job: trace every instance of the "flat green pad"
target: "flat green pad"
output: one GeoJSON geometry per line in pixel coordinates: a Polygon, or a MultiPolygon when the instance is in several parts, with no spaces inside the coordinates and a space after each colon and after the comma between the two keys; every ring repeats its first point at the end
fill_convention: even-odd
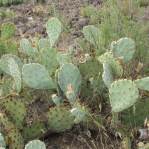
{"type": "Polygon", "coordinates": [[[0,148],[2,149],[6,147],[5,140],[2,134],[0,132],[0,148]]]}
{"type": "Polygon", "coordinates": [[[117,41],[112,42],[111,46],[111,50],[112,50],[115,57],[118,58],[122,58],[124,62],[127,62],[131,60],[135,52],[135,44],[134,40],[133,40],[130,38],[124,37],[126,38],[122,38],[117,41]]]}
{"type": "Polygon", "coordinates": [[[55,85],[51,77],[50,77],[48,72],[44,66],[37,63],[31,63],[27,64],[24,64],[22,70],[22,74],[23,80],[27,86],[28,86],[35,89],[51,89],[55,88],[55,85]]]}
{"type": "Polygon", "coordinates": [[[47,114],[48,120],[48,126],[49,130],[51,130],[57,132],[62,132],[66,130],[71,129],[74,124],[74,117],[71,113],[69,108],[67,107],[61,106],[63,107],[57,106],[56,107],[50,108],[50,109],[47,114]]]}
{"type": "Polygon", "coordinates": [[[6,100],[0,102],[1,106],[5,109],[8,116],[16,126],[18,128],[22,128],[23,122],[26,115],[27,114],[25,105],[20,99],[10,98],[10,99],[9,98],[5,99],[6,100]]]}
{"type": "Polygon", "coordinates": [[[109,89],[109,94],[110,102],[112,107],[112,111],[115,112],[120,112],[130,107],[135,104],[139,96],[139,92],[138,89],[133,81],[124,79],[125,80],[119,80],[112,83],[109,89]]]}
{"type": "Polygon", "coordinates": [[[140,89],[149,91],[149,77],[145,77],[140,79],[135,80],[135,82],[136,86],[140,89]]]}
{"type": "Polygon", "coordinates": [[[74,102],[76,99],[78,95],[81,85],[81,75],[79,69],[74,65],[70,63],[66,64],[63,65],[58,72],[58,83],[61,89],[64,93],[65,94],[69,101],[70,102],[74,102]]]}

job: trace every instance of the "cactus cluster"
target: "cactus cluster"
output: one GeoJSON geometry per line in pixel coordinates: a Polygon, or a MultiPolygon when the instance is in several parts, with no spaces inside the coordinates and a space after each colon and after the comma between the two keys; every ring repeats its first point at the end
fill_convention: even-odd
{"type": "MultiPolygon", "coordinates": [[[[71,57],[72,53],[60,53],[56,48],[56,44],[62,31],[62,23],[56,18],[50,18],[47,23],[46,26],[48,37],[37,40],[35,45],[27,39],[22,39],[20,42],[20,49],[19,47],[20,58],[15,55],[9,54],[4,54],[0,60],[0,70],[2,71],[3,75],[0,92],[0,96],[2,96],[2,100],[0,100],[0,109],[2,109],[0,115],[0,122],[1,132],[4,136],[4,139],[0,137],[0,146],[5,146],[4,140],[8,146],[11,149],[23,149],[24,147],[24,142],[29,141],[32,139],[38,139],[39,136],[49,130],[56,132],[62,132],[71,128],[76,124],[85,123],[89,121],[90,125],[94,123],[91,114],[91,110],[81,102],[93,101],[94,97],[99,97],[104,91],[108,91],[110,103],[113,113],[118,113],[135,105],[140,97],[139,90],[145,90],[149,91],[149,77],[145,77],[138,80],[126,79],[124,75],[124,68],[133,57],[135,50],[135,42],[130,38],[122,38],[116,42],[112,42],[110,49],[103,53],[100,49],[93,54],[87,56],[84,52],[84,61],[75,60],[75,63],[71,57]],[[40,114],[36,117],[32,114],[31,119],[28,112],[36,102],[41,102],[48,106],[41,112],[37,107],[36,111],[40,114]],[[36,92],[45,92],[46,95],[46,100],[42,97],[38,98],[36,92]],[[36,99],[29,102],[28,98],[31,90],[33,93],[36,99]],[[85,100],[88,96],[89,100],[85,100]]],[[[83,28],[83,32],[86,39],[88,41],[99,48],[101,36],[100,30],[91,25],[83,28]]],[[[38,140],[33,140],[26,145],[25,149],[32,149],[36,148],[45,149],[45,144],[38,140]]],[[[98,117],[96,123],[99,127],[101,122],[98,117]]],[[[10,36],[6,33],[3,33],[5,37],[10,36]]],[[[30,98],[34,98],[31,94],[30,98]]]]}
{"type": "Polygon", "coordinates": [[[16,53],[17,49],[18,48],[17,43],[14,39],[14,37],[16,29],[15,25],[12,23],[7,22],[9,23],[4,23],[1,25],[0,26],[0,33],[1,31],[0,36],[0,56],[7,53],[16,53]]]}
{"type": "MultiPolygon", "coordinates": [[[[13,149],[24,149],[24,142],[37,138],[47,131],[50,130],[56,132],[62,132],[72,128],[74,124],[79,123],[83,120],[85,123],[85,117],[88,113],[85,107],[80,104],[76,104],[79,100],[82,78],[81,74],[77,65],[72,63],[71,57],[70,53],[63,53],[59,52],[55,47],[55,45],[62,30],[62,26],[60,21],[56,18],[50,18],[46,25],[48,37],[37,40],[37,44],[33,47],[32,45],[33,43],[27,39],[23,38],[20,42],[20,46],[19,51],[21,57],[11,54],[5,54],[1,56],[0,63],[0,68],[4,76],[1,86],[0,93],[2,97],[0,109],[2,109],[3,113],[0,118],[0,126],[2,126],[1,130],[5,137],[5,141],[8,146],[13,149]],[[47,91],[51,93],[51,97],[47,96],[47,99],[43,101],[43,102],[51,107],[49,109],[45,109],[44,113],[37,118],[32,117],[30,123],[26,120],[30,119],[28,113],[29,108],[35,100],[28,102],[27,98],[28,98],[29,90],[47,91]],[[26,90],[28,93],[24,93],[26,90]]],[[[25,147],[27,149],[38,148],[46,148],[39,140],[35,140],[28,143],[25,147]],[[38,142],[40,144],[37,146],[38,142]]],[[[93,72],[95,78],[97,74],[93,72]]],[[[8,36],[6,32],[4,36],[8,36]]],[[[88,79],[93,76],[91,74],[88,79]]],[[[97,60],[95,63],[99,63],[97,60]]]]}

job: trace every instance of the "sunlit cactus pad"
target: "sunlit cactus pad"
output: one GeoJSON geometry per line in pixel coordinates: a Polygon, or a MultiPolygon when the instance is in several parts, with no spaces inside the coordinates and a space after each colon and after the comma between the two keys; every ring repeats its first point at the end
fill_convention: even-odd
{"type": "Polygon", "coordinates": [[[130,107],[135,104],[139,96],[139,92],[134,82],[133,81],[124,79],[125,80],[119,80],[112,83],[109,89],[109,93],[110,101],[112,107],[112,111],[115,112],[120,112],[130,107]]]}

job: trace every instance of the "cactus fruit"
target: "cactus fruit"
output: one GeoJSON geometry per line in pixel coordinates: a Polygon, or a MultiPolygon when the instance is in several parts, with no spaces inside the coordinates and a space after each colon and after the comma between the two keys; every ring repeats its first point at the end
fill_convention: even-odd
{"type": "Polygon", "coordinates": [[[34,55],[38,52],[37,49],[32,47],[32,45],[28,39],[24,38],[22,40],[21,38],[20,45],[20,52],[24,53],[25,54],[28,56],[36,56],[34,55]]]}
{"type": "Polygon", "coordinates": [[[23,136],[26,142],[27,139],[27,141],[32,139],[35,138],[39,137],[40,136],[46,131],[45,124],[42,122],[38,121],[34,121],[31,125],[24,127],[23,132],[23,136]]]}
{"type": "Polygon", "coordinates": [[[14,36],[16,29],[15,25],[11,23],[6,23],[2,24],[2,25],[0,29],[1,31],[1,38],[5,39],[12,38],[10,37],[14,36]]]}
{"type": "Polygon", "coordinates": [[[74,65],[70,63],[66,64],[63,64],[65,65],[61,66],[60,70],[58,72],[58,83],[61,89],[64,93],[68,99],[70,103],[73,103],[76,99],[79,93],[79,90],[81,86],[81,75],[77,67],[74,65]]]}
{"type": "Polygon", "coordinates": [[[48,126],[49,130],[51,130],[57,132],[62,132],[66,130],[71,129],[74,124],[74,116],[71,114],[70,109],[69,107],[65,106],[58,106],[50,108],[47,114],[48,122],[48,126]]]}
{"type": "Polygon", "coordinates": [[[109,88],[111,84],[114,80],[113,81],[113,76],[111,68],[109,64],[105,63],[103,63],[103,71],[102,78],[106,86],[109,88]]]}
{"type": "Polygon", "coordinates": [[[50,18],[46,24],[46,28],[50,43],[50,46],[53,47],[55,43],[58,39],[60,35],[60,34],[62,31],[62,25],[60,21],[56,18],[52,17],[54,18],[50,18]]]}
{"type": "Polygon", "coordinates": [[[11,119],[14,124],[15,124],[17,128],[22,128],[23,122],[26,115],[26,109],[25,105],[20,99],[8,98],[7,99],[1,100],[0,103],[1,105],[5,110],[9,118],[10,119],[11,119]]]}
{"type": "Polygon", "coordinates": [[[25,149],[46,149],[45,143],[39,140],[35,140],[31,141],[27,144],[25,145],[25,149]]]}
{"type": "Polygon", "coordinates": [[[146,90],[149,91],[149,77],[145,77],[140,79],[135,80],[135,83],[138,88],[142,90],[146,90]]]}
{"type": "Polygon", "coordinates": [[[15,85],[15,87],[16,91],[19,92],[21,91],[21,71],[22,63],[21,61],[17,56],[9,54],[5,54],[7,55],[3,55],[0,60],[0,69],[4,72],[13,77],[15,85]]]}
{"type": "Polygon", "coordinates": [[[112,53],[111,52],[107,52],[103,54],[104,55],[99,56],[98,60],[101,61],[99,62],[103,64],[104,63],[110,64],[108,65],[111,67],[113,74],[114,75],[120,77],[121,77],[123,73],[123,69],[119,62],[120,61],[118,61],[114,58],[112,53]]]}
{"type": "Polygon", "coordinates": [[[99,46],[99,42],[101,37],[101,33],[99,29],[93,25],[87,25],[89,26],[85,26],[83,29],[83,32],[85,39],[95,46],[98,47],[99,46]]]}
{"type": "Polygon", "coordinates": [[[5,140],[2,134],[0,132],[0,147],[1,149],[5,149],[6,146],[5,141],[5,140]]]}
{"type": "Polygon", "coordinates": [[[130,107],[135,104],[139,96],[139,92],[138,89],[133,81],[124,79],[125,80],[122,80],[114,81],[111,85],[109,89],[109,94],[110,102],[112,107],[112,111],[115,112],[120,112],[130,107]]]}
{"type": "Polygon", "coordinates": [[[49,75],[48,72],[45,67],[37,63],[30,63],[28,64],[24,64],[22,70],[22,74],[23,80],[27,86],[31,87],[29,88],[40,89],[53,89],[55,88],[55,84],[52,79],[49,75]]]}
{"type": "Polygon", "coordinates": [[[23,149],[24,143],[23,139],[19,131],[15,126],[14,124],[10,122],[5,114],[1,112],[0,115],[0,127],[1,131],[4,135],[6,140],[6,143],[9,147],[9,149],[23,149]]]}
{"type": "Polygon", "coordinates": [[[124,37],[126,38],[122,38],[117,41],[112,42],[111,45],[111,49],[113,53],[114,57],[118,58],[122,58],[123,61],[126,62],[130,61],[132,58],[135,52],[135,42],[130,38],[124,37]]]}

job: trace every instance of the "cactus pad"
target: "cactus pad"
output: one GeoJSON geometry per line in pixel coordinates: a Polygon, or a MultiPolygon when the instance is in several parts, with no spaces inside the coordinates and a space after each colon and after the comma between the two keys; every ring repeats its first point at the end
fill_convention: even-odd
{"type": "Polygon", "coordinates": [[[36,121],[34,121],[31,125],[24,127],[23,132],[23,136],[26,142],[27,139],[28,140],[35,138],[42,135],[46,130],[44,123],[36,121]]]}
{"type": "Polygon", "coordinates": [[[60,106],[55,106],[57,107],[50,108],[47,114],[48,122],[48,126],[49,130],[51,130],[57,132],[62,132],[66,130],[71,129],[74,124],[74,118],[72,114],[70,113],[70,109],[68,107],[60,106]]]}
{"type": "Polygon", "coordinates": [[[19,92],[21,91],[21,68],[22,64],[21,61],[17,56],[9,54],[5,54],[7,55],[3,55],[0,60],[0,69],[4,72],[13,77],[15,85],[15,87],[16,91],[19,92]]]}
{"type": "Polygon", "coordinates": [[[53,48],[48,48],[50,47],[46,48],[47,47],[40,49],[39,53],[40,51],[40,64],[44,65],[50,74],[50,75],[54,75],[52,74],[55,73],[55,72],[59,65],[58,66],[57,57],[57,50],[53,48]]]}
{"type": "Polygon", "coordinates": [[[102,78],[106,86],[109,88],[111,84],[113,81],[113,76],[111,68],[109,64],[105,63],[103,63],[103,71],[102,78]]]}
{"type": "Polygon", "coordinates": [[[134,82],[130,80],[119,80],[114,82],[113,82],[110,87],[109,90],[110,103],[111,103],[113,113],[114,112],[120,112],[130,107],[135,104],[139,96],[139,92],[134,82]]]}
{"type": "Polygon", "coordinates": [[[39,50],[46,49],[50,47],[50,44],[49,39],[45,38],[41,38],[38,43],[38,46],[39,50]]]}
{"type": "Polygon", "coordinates": [[[135,82],[136,86],[140,89],[149,91],[149,77],[145,77],[140,79],[135,80],[135,82]]]}
{"type": "Polygon", "coordinates": [[[122,38],[115,42],[116,41],[112,42],[111,47],[111,49],[113,53],[116,58],[122,58],[124,62],[127,62],[131,60],[135,52],[135,42],[130,38],[124,37],[126,38],[122,38]]]}
{"type": "Polygon", "coordinates": [[[47,70],[46,71],[45,67],[37,63],[31,63],[29,64],[24,64],[23,68],[22,69],[22,74],[23,80],[25,83],[27,85],[32,88],[37,89],[51,89],[55,88],[55,85],[52,79],[51,77],[50,79],[50,77],[47,70]]]}
{"type": "Polygon", "coordinates": [[[88,116],[89,112],[89,111],[86,107],[81,105],[78,103],[76,104],[75,104],[73,108],[71,110],[72,115],[75,117],[74,122],[77,124],[84,121],[85,122],[88,116]]]}
{"type": "Polygon", "coordinates": [[[46,149],[45,143],[39,140],[32,140],[34,141],[30,141],[26,146],[25,144],[25,149],[46,149]]]}
{"type": "Polygon", "coordinates": [[[34,56],[35,54],[36,52],[37,54],[37,49],[32,47],[32,45],[28,39],[24,38],[22,40],[21,38],[20,44],[20,48],[21,52],[27,55],[28,56],[34,56]]]}
{"type": "Polygon", "coordinates": [[[57,41],[62,30],[62,25],[60,21],[56,18],[52,17],[54,18],[50,18],[47,23],[46,26],[46,28],[48,35],[51,47],[53,47],[56,41],[57,41]]]}
{"type": "Polygon", "coordinates": [[[101,33],[99,29],[93,25],[87,25],[89,26],[85,26],[83,29],[83,32],[85,39],[91,43],[95,46],[97,47],[99,43],[101,37],[101,33]]]}
{"type": "Polygon", "coordinates": [[[98,60],[103,64],[104,63],[110,64],[108,65],[111,67],[113,74],[119,77],[121,77],[123,73],[123,69],[119,62],[114,58],[112,53],[111,52],[107,52],[103,54],[104,55],[99,56],[98,60]]]}
{"type": "Polygon", "coordinates": [[[7,117],[4,113],[0,113],[0,128],[6,139],[6,144],[9,145],[9,149],[23,149],[24,143],[23,139],[19,131],[14,125],[14,124],[9,121],[7,117]]]}
{"type": "Polygon", "coordinates": [[[19,99],[9,98],[11,99],[6,99],[0,102],[1,105],[5,110],[8,116],[16,126],[16,127],[21,128],[22,128],[23,122],[26,115],[26,108],[24,103],[19,99]]]}
{"type": "Polygon", "coordinates": [[[58,61],[60,66],[61,66],[66,63],[71,63],[71,58],[69,54],[67,53],[58,52],[57,55],[57,61],[58,61]]]}
{"type": "Polygon", "coordinates": [[[2,25],[0,29],[1,31],[1,38],[7,39],[12,37],[13,36],[14,36],[16,29],[15,25],[11,23],[6,23],[2,24],[2,25]]]}
{"type": "Polygon", "coordinates": [[[2,149],[6,147],[5,140],[2,134],[0,132],[0,148],[2,149]]]}
{"type": "Polygon", "coordinates": [[[70,63],[66,64],[64,64],[60,69],[58,72],[58,83],[61,89],[64,93],[70,102],[74,102],[76,99],[78,95],[81,84],[81,75],[77,67],[74,65],[70,63]]]}
{"type": "Polygon", "coordinates": [[[100,73],[102,70],[102,66],[99,62],[99,61],[95,59],[91,59],[89,60],[88,60],[84,63],[80,63],[78,67],[79,67],[80,72],[83,78],[84,79],[88,79],[92,77],[94,78],[98,78],[100,73]]]}

